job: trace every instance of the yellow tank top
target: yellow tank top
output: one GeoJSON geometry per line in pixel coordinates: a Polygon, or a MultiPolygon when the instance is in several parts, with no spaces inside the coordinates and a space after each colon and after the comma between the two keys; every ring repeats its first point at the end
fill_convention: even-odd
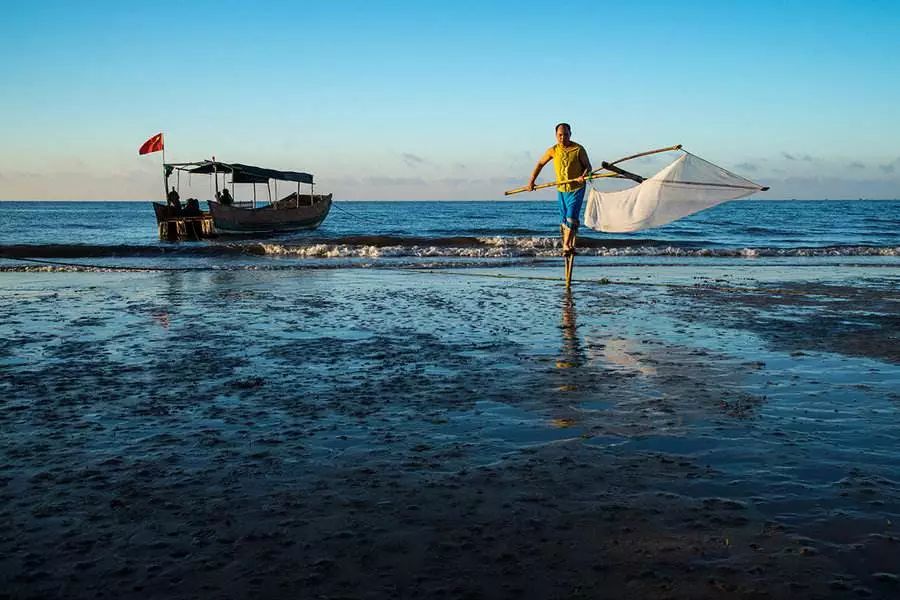
{"type": "MultiPolygon", "coordinates": [[[[574,142],[567,148],[557,143],[552,149],[554,166],[557,181],[562,181],[576,178],[584,174],[585,166],[580,157],[584,151],[582,146],[574,142]]],[[[576,182],[570,183],[557,186],[558,191],[565,192],[571,192],[585,186],[576,182]]]]}

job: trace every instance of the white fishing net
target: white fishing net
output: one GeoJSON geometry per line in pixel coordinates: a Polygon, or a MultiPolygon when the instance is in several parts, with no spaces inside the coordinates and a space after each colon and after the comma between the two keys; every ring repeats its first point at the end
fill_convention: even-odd
{"type": "Polygon", "coordinates": [[[660,226],[727,201],[745,197],[762,190],[762,186],[730,172],[689,153],[685,153],[653,177],[633,187],[618,192],[601,192],[591,188],[585,212],[585,223],[589,228],[605,232],[629,232],[660,226]]]}

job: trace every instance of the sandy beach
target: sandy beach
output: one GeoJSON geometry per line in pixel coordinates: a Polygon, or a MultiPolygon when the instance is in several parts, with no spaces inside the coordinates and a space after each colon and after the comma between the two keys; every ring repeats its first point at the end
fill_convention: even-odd
{"type": "Polygon", "coordinates": [[[576,267],[574,290],[568,294],[558,280],[562,268],[436,270],[344,269],[264,271],[0,273],[0,598],[895,598],[900,592],[900,318],[899,269],[891,266],[808,267],[716,263],[661,266],[576,267]]]}

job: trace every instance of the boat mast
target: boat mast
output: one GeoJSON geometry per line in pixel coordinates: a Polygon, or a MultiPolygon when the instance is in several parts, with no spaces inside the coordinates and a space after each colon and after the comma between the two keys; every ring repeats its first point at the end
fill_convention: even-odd
{"type": "Polygon", "coordinates": [[[168,204],[168,191],[169,193],[168,184],[168,175],[166,169],[165,153],[164,136],[165,135],[161,134],[163,140],[162,155],[162,164],[164,187],[164,192],[163,196],[168,204]]]}
{"type": "Polygon", "coordinates": [[[215,156],[212,157],[213,165],[213,172],[215,183],[216,197],[218,201],[219,193],[218,176],[217,172],[217,168],[215,160],[215,156]]]}

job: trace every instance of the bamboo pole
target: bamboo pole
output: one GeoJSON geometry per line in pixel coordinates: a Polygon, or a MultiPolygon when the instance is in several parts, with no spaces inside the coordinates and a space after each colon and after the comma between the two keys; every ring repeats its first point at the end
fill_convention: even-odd
{"type": "Polygon", "coordinates": [[[603,169],[616,173],[625,178],[631,179],[639,183],[643,183],[645,180],[645,178],[639,175],[630,172],[620,168],[611,163],[604,162],[601,163],[603,169]]]}
{"type": "Polygon", "coordinates": [[[613,165],[630,160],[641,157],[663,152],[679,150],[683,148],[681,144],[676,145],[672,146],[648,151],[628,156],[616,160],[609,163],[613,165]]]}
{"type": "MultiPolygon", "coordinates": [[[[557,186],[578,181],[579,177],[571,180],[556,181],[548,183],[536,185],[534,186],[534,190],[557,186]]],[[[585,181],[602,178],[621,178],[621,176],[615,173],[596,173],[596,172],[584,177],[585,181]]],[[[506,196],[529,191],[530,191],[527,185],[522,187],[503,192],[506,196]]]]}

